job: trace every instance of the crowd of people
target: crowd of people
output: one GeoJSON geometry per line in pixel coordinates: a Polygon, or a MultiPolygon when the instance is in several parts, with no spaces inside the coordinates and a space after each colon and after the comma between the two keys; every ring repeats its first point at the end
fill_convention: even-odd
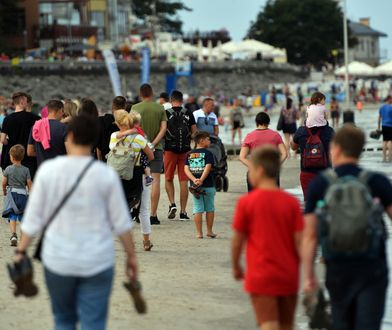
{"type": "MultiPolygon", "coordinates": [[[[30,95],[22,92],[15,93],[11,98],[16,111],[5,118],[1,130],[4,206],[3,217],[8,219],[11,231],[10,245],[16,247],[15,264],[27,258],[27,250],[36,234],[44,230],[42,257],[45,276],[57,329],[74,328],[79,321],[83,329],[105,329],[115,256],[111,231],[118,235],[126,253],[126,272],[132,284],[138,279],[138,268],[131,228],[140,222],[144,251],[152,251],[152,226],[161,224],[158,214],[162,172],[169,202],[167,218],[190,221],[187,211],[189,191],[193,200],[193,215],[197,239],[218,237],[214,230],[216,184],[214,176],[215,157],[210,148],[213,138],[219,137],[219,123],[213,98],[203,98],[200,109],[194,99],[185,104],[182,92],[161,93],[157,103],[150,84],[140,86],[140,102],[132,105],[121,95],[113,99],[111,112],[101,116],[93,100],[50,100],[39,118],[29,110],[30,95]],[[178,175],[180,199],[176,199],[174,179],[178,175]],[[21,238],[17,234],[17,221],[21,221],[21,238]],[[203,218],[205,216],[206,232],[204,237],[203,218]]],[[[244,279],[245,291],[249,293],[258,323],[263,330],[293,329],[302,265],[304,291],[309,297],[322,287],[317,279],[315,269],[317,246],[322,246],[322,258],[326,268],[326,287],[329,291],[333,329],[380,329],[385,305],[388,272],[385,247],[386,229],[381,224],[384,209],[392,219],[392,185],[384,175],[363,170],[358,164],[365,142],[364,132],[353,125],[346,125],[336,131],[328,124],[325,94],[314,92],[306,112],[306,120],[297,128],[299,114],[289,96],[281,112],[281,125],[285,138],[270,128],[270,118],[267,112],[258,113],[255,119],[256,129],[244,138],[239,158],[246,168],[248,193],[240,198],[235,209],[233,224],[232,255],[233,276],[238,280],[244,279]],[[300,180],[305,202],[304,213],[297,198],[280,189],[280,168],[290,154],[290,149],[300,154],[300,180]],[[246,272],[241,263],[241,256],[246,244],[246,272]]],[[[386,150],[391,146],[390,132],[392,113],[392,98],[380,111],[380,128],[383,132],[386,150]]],[[[233,138],[243,124],[240,101],[236,101],[232,110],[233,138]]]]}

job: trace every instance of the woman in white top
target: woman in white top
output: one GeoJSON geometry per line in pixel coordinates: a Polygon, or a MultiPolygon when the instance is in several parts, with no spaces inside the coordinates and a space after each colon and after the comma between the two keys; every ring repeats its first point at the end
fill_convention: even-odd
{"type": "Polygon", "coordinates": [[[49,225],[44,237],[42,252],[42,260],[45,272],[45,276],[54,315],[56,329],[75,329],[79,321],[81,329],[105,330],[110,292],[114,272],[115,256],[112,231],[119,237],[127,256],[126,263],[126,272],[132,282],[137,279],[137,265],[131,232],[132,224],[118,175],[103,163],[91,160],[91,148],[99,134],[96,119],[85,116],[73,118],[68,125],[67,144],[68,155],[46,161],[38,171],[22,223],[22,237],[16,253],[15,262],[22,260],[34,236],[40,232],[48,222],[52,213],[74,184],[81,172],[91,163],[75,190],[49,225]]]}

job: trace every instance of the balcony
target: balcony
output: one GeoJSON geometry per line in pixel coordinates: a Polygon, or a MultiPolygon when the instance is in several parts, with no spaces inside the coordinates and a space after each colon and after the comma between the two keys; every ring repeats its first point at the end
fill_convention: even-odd
{"type": "Polygon", "coordinates": [[[85,38],[88,38],[93,35],[97,35],[97,27],[89,26],[80,26],[82,25],[77,26],[55,25],[45,25],[40,27],[40,39],[50,39],[59,41],[68,40],[72,39],[72,42],[79,41],[85,38]]]}

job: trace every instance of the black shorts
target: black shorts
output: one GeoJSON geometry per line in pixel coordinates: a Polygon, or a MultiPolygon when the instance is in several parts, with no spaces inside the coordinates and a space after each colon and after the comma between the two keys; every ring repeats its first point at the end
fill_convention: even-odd
{"type": "Polygon", "coordinates": [[[392,141],[392,127],[386,126],[382,126],[382,131],[383,141],[392,141]]]}
{"type": "Polygon", "coordinates": [[[297,124],[295,123],[291,123],[293,124],[283,124],[283,125],[282,129],[283,133],[290,134],[295,134],[295,133],[297,129],[297,124]]]}
{"type": "Polygon", "coordinates": [[[337,119],[341,116],[340,115],[339,111],[333,110],[335,111],[331,111],[331,116],[333,119],[337,119]]]}
{"type": "Polygon", "coordinates": [[[239,121],[234,121],[233,124],[233,130],[240,128],[241,128],[241,122],[239,121]]]}

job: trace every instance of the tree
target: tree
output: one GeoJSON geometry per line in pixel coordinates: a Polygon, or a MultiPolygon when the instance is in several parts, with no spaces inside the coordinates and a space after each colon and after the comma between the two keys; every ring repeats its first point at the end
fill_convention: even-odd
{"type": "MultiPolygon", "coordinates": [[[[255,22],[252,22],[247,37],[259,40],[280,48],[286,48],[289,62],[297,64],[320,64],[331,59],[332,50],[343,48],[343,14],[336,0],[303,0],[299,1],[291,0],[268,0],[263,10],[259,13],[255,22]]],[[[355,45],[355,40],[351,39],[351,43],[355,45]]]]}
{"type": "Polygon", "coordinates": [[[158,20],[159,27],[161,31],[176,33],[182,34],[182,22],[177,15],[177,11],[184,10],[191,11],[191,9],[187,7],[180,1],[152,0],[132,0],[132,9],[134,14],[137,18],[146,22],[148,18],[152,16],[156,16],[158,20]]]}

